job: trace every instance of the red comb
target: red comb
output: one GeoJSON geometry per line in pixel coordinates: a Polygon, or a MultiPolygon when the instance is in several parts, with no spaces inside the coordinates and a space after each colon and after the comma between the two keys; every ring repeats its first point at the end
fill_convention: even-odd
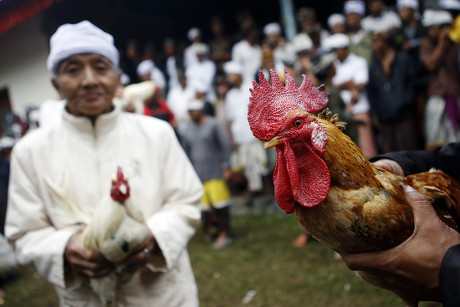
{"type": "Polygon", "coordinates": [[[250,127],[255,137],[261,140],[266,141],[270,140],[278,134],[280,127],[280,120],[294,110],[303,110],[311,113],[320,111],[328,104],[328,94],[325,90],[324,85],[317,87],[303,74],[303,81],[300,87],[298,87],[292,74],[285,68],[285,87],[282,83],[275,70],[271,69],[270,72],[272,82],[271,86],[265,78],[262,70],[259,70],[259,75],[260,85],[253,81],[253,89],[250,89],[251,94],[250,101],[248,108],[248,119],[250,127]]]}
{"type": "Polygon", "coordinates": [[[125,200],[130,197],[130,188],[128,184],[126,177],[125,179],[121,168],[122,167],[118,167],[117,172],[117,176],[116,180],[112,180],[111,195],[112,199],[121,203],[122,204],[124,204],[125,200]]]}

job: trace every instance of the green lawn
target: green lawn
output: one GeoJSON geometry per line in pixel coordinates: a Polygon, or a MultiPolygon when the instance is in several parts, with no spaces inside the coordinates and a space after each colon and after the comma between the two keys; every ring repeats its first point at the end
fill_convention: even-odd
{"type": "MultiPolygon", "coordinates": [[[[282,307],[291,306],[341,306],[404,306],[402,300],[390,292],[368,285],[361,280],[340,261],[333,260],[333,251],[318,242],[311,240],[306,247],[298,249],[292,247],[291,243],[300,231],[294,215],[276,214],[274,215],[252,215],[233,218],[234,241],[229,247],[218,251],[213,250],[211,244],[206,242],[200,230],[190,243],[189,250],[200,293],[201,307],[222,306],[278,306],[282,307]],[[256,293],[249,303],[243,305],[242,300],[251,289],[256,293]]],[[[3,306],[29,306],[45,307],[58,306],[54,289],[30,268],[21,268],[18,276],[12,280],[0,282],[0,287],[6,291],[6,301],[3,306]]],[[[439,304],[425,303],[421,306],[442,306],[439,304]]]]}

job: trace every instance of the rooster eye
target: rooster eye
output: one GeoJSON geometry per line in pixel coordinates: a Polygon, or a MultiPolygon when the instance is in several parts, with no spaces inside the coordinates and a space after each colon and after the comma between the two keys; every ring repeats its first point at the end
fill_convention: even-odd
{"type": "Polygon", "coordinates": [[[293,121],[293,127],[296,128],[300,128],[302,126],[303,122],[301,119],[296,119],[298,120],[293,121]]]}

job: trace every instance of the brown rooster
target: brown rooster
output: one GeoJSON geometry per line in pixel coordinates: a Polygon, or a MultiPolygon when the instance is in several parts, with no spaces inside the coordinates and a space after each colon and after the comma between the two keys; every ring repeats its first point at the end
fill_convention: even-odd
{"type": "MultiPolygon", "coordinates": [[[[324,109],[328,102],[328,95],[323,86],[315,87],[306,76],[299,88],[290,72],[285,70],[285,87],[274,70],[271,70],[271,84],[265,79],[263,73],[259,72],[260,85],[253,81],[249,106],[248,118],[251,129],[255,137],[265,142],[265,148],[276,146],[277,160],[274,176],[275,196],[278,205],[287,213],[294,213],[301,225],[313,236],[333,249],[342,253],[351,253],[382,250],[400,244],[413,233],[414,223],[411,208],[404,196],[404,185],[409,185],[429,198],[435,207],[439,216],[451,227],[458,231],[460,212],[460,184],[449,176],[439,171],[426,172],[405,177],[398,176],[372,165],[364,156],[359,148],[341,131],[346,125],[327,110],[318,115],[312,114],[324,109]]],[[[405,293],[404,289],[398,289],[386,284],[381,272],[359,272],[363,279],[377,286],[388,289],[399,295],[407,304],[416,305],[422,300],[440,300],[434,293],[405,293]]]]}

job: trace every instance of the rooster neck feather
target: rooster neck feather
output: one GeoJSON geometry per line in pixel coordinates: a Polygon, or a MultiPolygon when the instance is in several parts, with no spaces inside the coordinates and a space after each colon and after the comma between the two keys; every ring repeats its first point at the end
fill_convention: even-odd
{"type": "Polygon", "coordinates": [[[317,118],[324,128],[328,136],[328,142],[326,146],[326,150],[322,157],[328,167],[331,177],[331,185],[335,185],[344,188],[357,188],[364,185],[370,185],[376,187],[381,187],[381,183],[375,177],[375,170],[359,148],[348,136],[344,134],[334,122],[320,118],[317,118]]]}

